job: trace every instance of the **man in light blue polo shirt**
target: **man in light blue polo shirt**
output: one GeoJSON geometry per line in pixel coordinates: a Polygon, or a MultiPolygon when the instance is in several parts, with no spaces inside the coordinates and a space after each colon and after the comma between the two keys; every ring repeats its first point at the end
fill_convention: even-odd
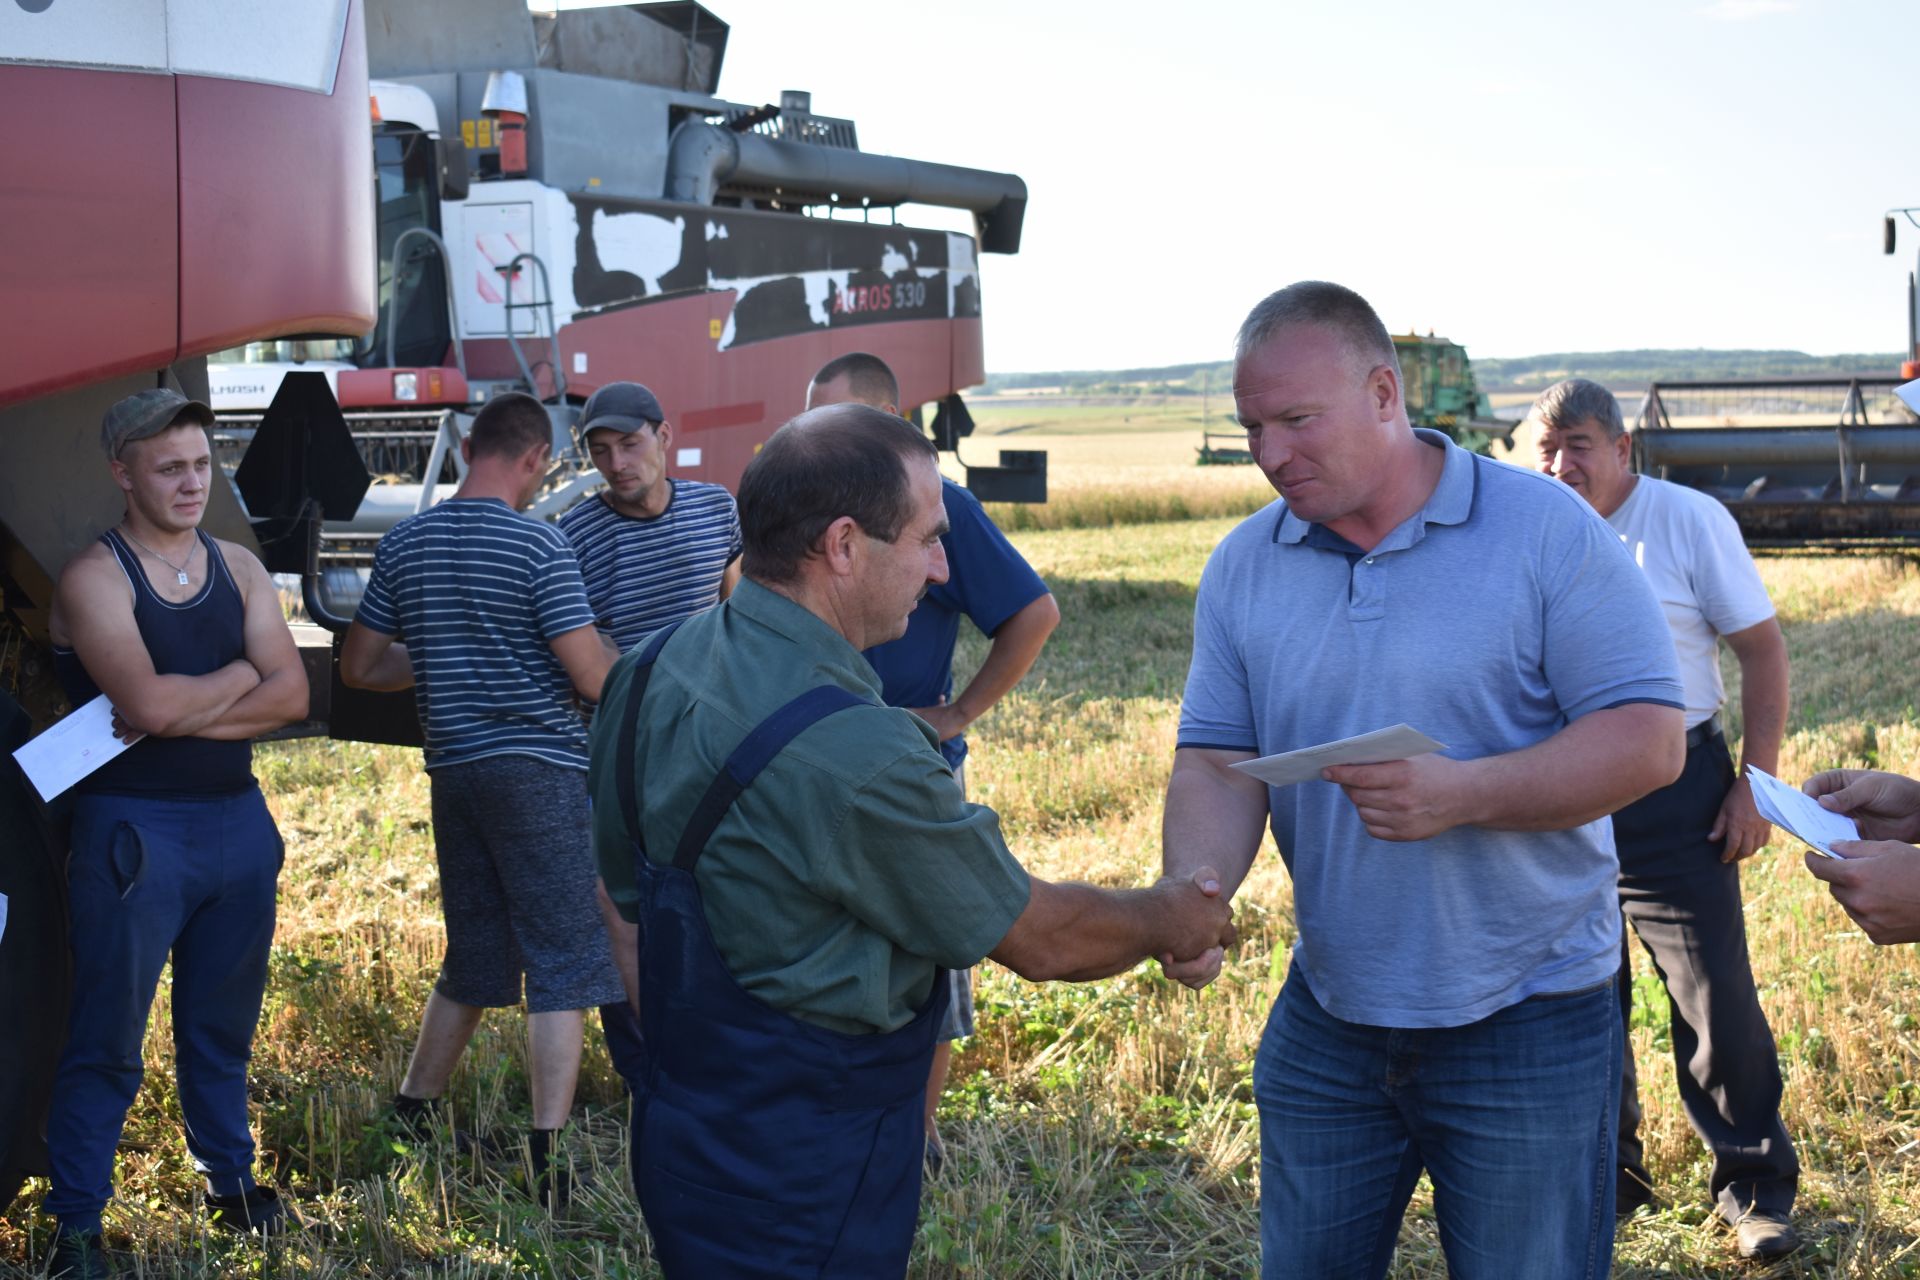
{"type": "MultiPolygon", "coordinates": [[[[1262,1121],[1262,1276],[1324,1279],[1385,1276],[1405,1205],[1422,1170],[1430,1174],[1449,1273],[1456,1278],[1604,1276],[1612,1246],[1613,1131],[1622,1045],[1613,989],[1620,933],[1608,813],[1677,777],[1685,755],[1680,688],[1671,637],[1645,580],[1602,520],[1537,475],[1472,455],[1408,423],[1392,341],[1365,299],[1337,285],[1308,281],[1277,292],[1252,310],[1236,343],[1235,401],[1254,456],[1282,498],[1232,531],[1211,557],[1198,592],[1193,658],[1166,807],[1164,860],[1169,873],[1211,862],[1237,888],[1269,823],[1293,881],[1298,943],[1256,1060],[1255,1093],[1262,1121]],[[1404,722],[1447,744],[1443,751],[1406,760],[1329,768],[1318,781],[1270,789],[1230,764],[1404,722]]],[[[1197,987],[1219,970],[1213,954],[1168,971],[1197,987]]]]}

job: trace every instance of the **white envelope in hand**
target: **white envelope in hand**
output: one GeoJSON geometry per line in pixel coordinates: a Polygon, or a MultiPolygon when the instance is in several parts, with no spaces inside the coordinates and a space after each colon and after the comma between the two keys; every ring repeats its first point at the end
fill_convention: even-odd
{"type": "Polygon", "coordinates": [[[1275,786],[1286,786],[1317,779],[1324,768],[1337,764],[1378,763],[1404,759],[1444,749],[1444,745],[1404,723],[1372,732],[1234,764],[1234,768],[1275,786]]]}
{"type": "Polygon", "coordinates": [[[1844,856],[1833,851],[1831,843],[1861,839],[1854,819],[1825,809],[1813,798],[1789,786],[1754,766],[1748,764],[1747,771],[1756,807],[1767,820],[1782,828],[1828,858],[1844,860],[1844,856]]]}

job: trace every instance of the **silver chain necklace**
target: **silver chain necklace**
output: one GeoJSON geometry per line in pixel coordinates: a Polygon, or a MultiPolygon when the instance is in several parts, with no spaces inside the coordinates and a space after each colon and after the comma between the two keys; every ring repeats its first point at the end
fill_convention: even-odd
{"type": "Polygon", "coordinates": [[[134,536],[122,525],[121,533],[138,547],[154,557],[176,572],[178,585],[183,586],[191,585],[188,570],[191,564],[193,555],[199,544],[197,538],[189,551],[184,565],[177,565],[134,536]]]}

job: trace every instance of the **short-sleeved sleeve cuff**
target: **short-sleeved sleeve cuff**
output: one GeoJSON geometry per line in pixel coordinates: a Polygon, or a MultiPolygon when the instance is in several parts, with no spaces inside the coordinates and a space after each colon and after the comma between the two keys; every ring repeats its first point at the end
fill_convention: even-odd
{"type": "Polygon", "coordinates": [[[392,607],[386,576],[377,562],[352,620],[368,630],[387,636],[397,636],[400,628],[392,607]]]}
{"type": "Polygon", "coordinates": [[[1650,704],[1684,709],[1686,704],[1679,683],[1672,681],[1654,681],[1642,683],[1623,685],[1598,693],[1578,704],[1564,709],[1569,721],[1577,720],[1594,712],[1635,704],[1650,704]]]}
{"type": "Polygon", "coordinates": [[[587,595],[577,561],[569,544],[562,539],[535,585],[537,618],[543,638],[550,641],[561,635],[596,624],[596,616],[587,595]]]}
{"type": "Polygon", "coordinates": [[[976,964],[998,945],[1029,903],[1030,877],[1007,848],[993,810],[966,802],[940,756],[928,749],[901,757],[867,781],[843,818],[833,842],[832,877],[837,881],[835,897],[902,949],[953,970],[976,964]]]}

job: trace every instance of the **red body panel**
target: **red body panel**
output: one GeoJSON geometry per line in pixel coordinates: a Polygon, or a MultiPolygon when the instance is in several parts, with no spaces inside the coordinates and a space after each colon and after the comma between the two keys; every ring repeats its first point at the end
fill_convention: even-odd
{"type": "Polygon", "coordinates": [[[339,66],[331,96],[242,81],[179,76],[180,355],[197,355],[254,340],[307,333],[357,336],[372,328],[375,318],[375,283],[369,257],[375,238],[368,151],[369,105],[362,3],[351,4],[339,66]]]}
{"type": "Polygon", "coordinates": [[[468,402],[469,386],[457,368],[342,369],[336,376],[336,398],[342,408],[389,408],[406,409],[426,406],[461,407],[468,402]],[[418,397],[414,400],[398,400],[393,393],[394,375],[407,372],[416,374],[418,397]]]}
{"type": "Polygon", "coordinates": [[[6,244],[0,286],[0,405],[171,363],[177,347],[178,248],[174,79],[164,74],[13,66],[0,68],[0,118],[11,122],[0,134],[0,222],[6,244]]]}
{"type": "Polygon", "coordinates": [[[56,393],[249,341],[302,333],[359,335],[374,323],[373,216],[367,149],[368,103],[362,4],[352,3],[331,96],[283,86],[166,74],[0,64],[0,117],[13,122],[0,133],[0,228],[8,244],[0,284],[0,405],[56,393]]]}
{"type": "MultiPolygon", "coordinates": [[[[569,374],[568,393],[581,398],[610,381],[641,381],[657,394],[674,428],[671,474],[736,487],[742,470],[773,431],[804,408],[806,389],[814,373],[830,359],[855,351],[866,351],[887,361],[901,384],[903,410],[933,402],[982,380],[979,319],[903,321],[824,330],[715,352],[714,327],[726,319],[734,300],[730,292],[691,295],[592,316],[562,327],[562,348],[571,363],[577,353],[586,356],[588,372],[569,374]],[[699,463],[680,463],[682,450],[699,449],[699,463]]],[[[466,344],[471,362],[477,342],[466,344]]]]}

